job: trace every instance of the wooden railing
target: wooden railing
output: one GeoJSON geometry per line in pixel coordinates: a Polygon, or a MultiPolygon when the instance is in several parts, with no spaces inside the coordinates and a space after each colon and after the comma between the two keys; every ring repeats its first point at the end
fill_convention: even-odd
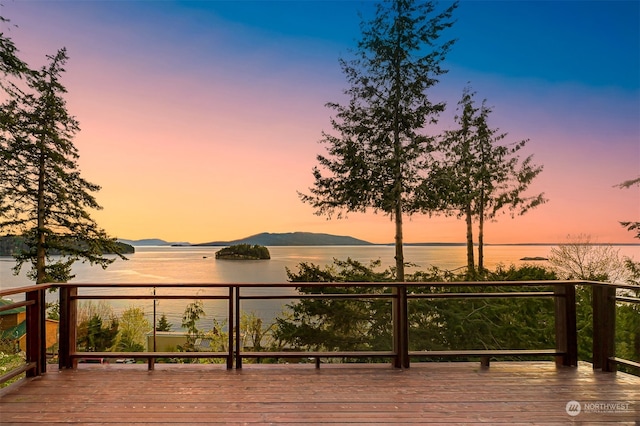
{"type": "Polygon", "coordinates": [[[619,303],[628,303],[635,304],[640,306],[640,297],[634,297],[628,294],[620,294],[620,290],[634,291],[640,296],[640,287],[633,285],[615,285],[606,283],[592,282],[587,283],[592,289],[593,328],[593,354],[592,361],[594,369],[598,369],[609,372],[616,371],[617,365],[625,365],[630,367],[640,373],[640,362],[617,357],[615,350],[615,335],[616,305],[619,303]]]}
{"type": "Polygon", "coordinates": [[[318,367],[320,358],[391,358],[395,367],[408,369],[411,357],[435,357],[439,358],[454,357],[479,357],[483,365],[488,366],[490,358],[510,356],[555,356],[558,365],[577,366],[577,344],[575,294],[575,282],[541,282],[537,281],[525,282],[488,282],[426,283],[308,283],[302,282],[281,284],[277,287],[294,287],[311,289],[318,287],[323,289],[375,287],[391,289],[391,292],[374,294],[336,294],[332,293],[291,295],[287,294],[278,295],[242,296],[242,289],[264,287],[257,284],[246,284],[236,287],[236,324],[240,323],[241,300],[292,299],[351,299],[362,300],[380,298],[392,300],[392,327],[393,351],[333,351],[315,352],[277,351],[244,352],[236,340],[236,367],[241,369],[243,358],[293,358],[306,357],[315,358],[318,367]],[[556,299],[555,309],[556,347],[531,350],[487,350],[409,351],[408,301],[419,299],[452,298],[476,298],[492,298],[552,297],[556,299]],[[414,293],[409,290],[427,287],[433,288],[442,287],[452,288],[469,287],[536,287],[554,285],[555,292],[535,291],[531,292],[467,293],[414,293]]]}
{"type": "Polygon", "coordinates": [[[227,318],[228,324],[232,324],[234,305],[233,293],[234,287],[229,285],[217,284],[135,284],[66,284],[60,285],[60,315],[59,364],[60,368],[71,368],[75,367],[79,359],[122,358],[147,359],[150,370],[154,368],[155,358],[222,358],[226,360],[227,368],[231,369],[233,365],[233,332],[228,333],[228,352],[207,352],[201,351],[191,352],[77,352],[76,330],[77,324],[77,300],[115,300],[119,299],[134,300],[166,300],[170,299],[227,300],[227,318]],[[190,288],[221,288],[227,290],[227,295],[160,295],[156,294],[124,295],[78,295],[78,288],[100,288],[104,289],[125,288],[154,288],[154,294],[156,289],[171,288],[190,288]]]}
{"type": "MultiPolygon", "coordinates": [[[[616,303],[640,303],[639,298],[617,293],[618,289],[639,290],[638,286],[579,281],[530,281],[433,283],[302,283],[236,283],[214,284],[193,283],[185,284],[143,283],[97,284],[75,283],[58,284],[60,304],[59,347],[59,368],[74,368],[80,358],[125,358],[146,359],[151,370],[157,358],[220,358],[225,360],[227,368],[242,368],[243,358],[287,358],[302,357],[315,358],[318,366],[320,358],[390,358],[396,368],[408,368],[412,357],[428,358],[459,357],[479,358],[484,365],[488,365],[491,358],[522,356],[554,356],[557,365],[576,366],[578,361],[576,318],[576,285],[591,286],[593,298],[593,368],[614,372],[618,363],[640,369],[640,363],[615,357],[615,317],[616,303]],[[103,300],[109,299],[146,300],[181,299],[215,299],[227,301],[226,319],[229,327],[227,352],[82,352],[77,350],[77,301],[86,299],[103,300]],[[380,298],[391,300],[393,349],[388,351],[338,351],[334,352],[246,351],[240,346],[240,318],[243,300],[303,299],[304,298],[345,299],[364,300],[380,298]],[[408,304],[409,300],[448,298],[525,298],[530,297],[553,298],[555,308],[555,347],[534,349],[418,351],[409,351],[408,304]],[[119,288],[152,289],[179,289],[187,287],[222,290],[223,295],[203,295],[114,294],[108,291],[119,288]],[[485,288],[516,287],[527,289],[543,286],[554,291],[459,292],[460,288],[485,288]],[[340,294],[327,291],[333,288],[359,288],[372,287],[388,290],[372,294],[340,294]],[[282,294],[248,295],[245,290],[257,288],[290,289],[282,294]],[[418,293],[411,290],[425,287],[449,289],[445,292],[418,293]],[[323,293],[304,293],[292,294],[292,288],[315,288],[323,293]],[[78,289],[104,289],[107,294],[79,294],[78,289]]],[[[33,285],[0,292],[0,297],[23,294],[26,300],[5,306],[2,310],[25,306],[27,313],[27,348],[25,365],[0,377],[0,383],[24,372],[30,377],[46,373],[45,331],[45,292],[54,285],[33,285]]]]}
{"type": "Polygon", "coordinates": [[[45,324],[45,292],[52,286],[46,285],[32,286],[13,289],[0,292],[0,298],[16,295],[23,295],[25,300],[18,302],[5,305],[0,308],[0,312],[22,307],[26,308],[26,342],[25,363],[20,367],[7,372],[0,377],[0,383],[4,383],[9,380],[23,373],[30,377],[41,375],[46,372],[46,347],[45,324]]]}

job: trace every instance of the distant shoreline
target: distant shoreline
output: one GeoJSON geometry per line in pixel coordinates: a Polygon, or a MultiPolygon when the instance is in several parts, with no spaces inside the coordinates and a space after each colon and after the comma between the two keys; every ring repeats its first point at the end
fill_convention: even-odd
{"type": "MultiPolygon", "coordinates": [[[[117,240],[135,246],[162,246],[185,247],[222,247],[240,244],[256,244],[266,246],[394,246],[394,243],[373,243],[352,237],[319,233],[301,232],[279,233],[270,233],[266,232],[235,240],[227,241],[216,241],[200,243],[194,243],[183,241],[170,242],[156,238],[136,240],[119,239],[117,240]]],[[[454,247],[466,247],[466,242],[418,242],[416,243],[404,243],[403,246],[454,247]]],[[[534,243],[524,242],[520,243],[485,243],[484,246],[557,246],[571,243],[565,242],[556,242],[534,243]]],[[[608,245],[623,246],[640,246],[640,242],[636,243],[589,243],[593,246],[604,246],[608,245]]],[[[476,242],[474,246],[479,246],[476,242]]]]}
{"type": "MultiPolygon", "coordinates": [[[[205,243],[196,243],[192,244],[182,243],[174,244],[169,242],[157,244],[136,244],[134,239],[133,244],[131,242],[127,243],[138,247],[164,247],[185,248],[208,247],[226,247],[233,244],[231,243],[226,244],[222,243],[215,244],[205,243]]],[[[395,243],[371,243],[369,244],[355,244],[351,245],[345,244],[314,244],[268,245],[266,246],[299,247],[332,247],[342,246],[365,247],[369,246],[374,247],[393,247],[395,243]]],[[[467,243],[439,243],[406,243],[402,246],[409,247],[465,247],[467,243]]],[[[558,246],[568,243],[485,243],[484,246],[558,246]]],[[[635,246],[640,247],[640,243],[590,243],[589,246],[635,246]]],[[[121,240],[124,241],[132,241],[130,240],[121,240]]],[[[477,242],[474,247],[478,246],[477,242]]]]}

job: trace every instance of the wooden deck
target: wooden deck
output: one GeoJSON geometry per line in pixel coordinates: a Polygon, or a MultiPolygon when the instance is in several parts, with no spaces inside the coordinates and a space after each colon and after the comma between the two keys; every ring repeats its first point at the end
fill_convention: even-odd
{"type": "Polygon", "coordinates": [[[83,424],[278,424],[282,423],[297,424],[463,424],[467,423],[508,424],[584,424],[603,423],[640,425],[640,378],[622,373],[606,373],[593,371],[590,364],[580,364],[579,368],[557,367],[552,362],[493,362],[489,368],[483,368],[477,363],[434,363],[414,364],[407,370],[395,369],[385,364],[324,364],[317,370],[312,364],[270,365],[246,365],[242,370],[226,370],[222,365],[156,365],[156,370],[148,371],[146,365],[105,364],[86,364],[75,370],[58,371],[51,365],[47,374],[0,393],[0,420],[2,424],[60,423],[83,424]],[[573,400],[580,403],[582,412],[576,416],[567,415],[566,404],[573,400]]]}

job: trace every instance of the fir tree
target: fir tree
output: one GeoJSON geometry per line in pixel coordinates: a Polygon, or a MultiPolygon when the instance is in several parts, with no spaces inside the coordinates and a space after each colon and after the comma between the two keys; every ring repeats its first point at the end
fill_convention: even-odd
{"type": "Polygon", "coordinates": [[[319,164],[313,171],[315,182],[309,194],[301,194],[301,199],[314,207],[317,214],[340,217],[345,213],[371,210],[391,216],[395,222],[395,240],[396,280],[404,280],[403,230],[403,215],[416,213],[415,191],[426,172],[425,154],[432,150],[431,138],[425,136],[425,126],[436,121],[438,115],[444,108],[444,103],[433,103],[427,93],[438,81],[438,77],[446,72],[440,65],[454,41],[440,41],[441,32],[452,25],[451,17],[457,3],[439,12],[434,2],[417,2],[409,0],[395,0],[378,4],[374,20],[362,24],[362,36],[353,60],[341,60],[341,66],[351,87],[344,92],[349,98],[348,104],[332,103],[326,105],[337,113],[330,121],[336,134],[324,133],[322,137],[329,153],[317,157],[319,164]]]}
{"type": "Polygon", "coordinates": [[[93,194],[101,188],[82,178],[77,163],[79,156],[72,139],[79,130],[79,125],[75,118],[68,113],[64,96],[66,90],[60,81],[67,59],[66,50],[62,49],[53,56],[48,56],[49,64],[36,71],[27,72],[25,79],[26,87],[24,92],[17,90],[4,90],[9,97],[0,107],[0,147],[3,153],[0,165],[0,231],[22,236],[27,248],[16,255],[16,274],[26,262],[32,265],[29,275],[37,284],[51,282],[64,282],[72,278],[71,266],[77,259],[106,267],[115,259],[103,257],[103,253],[115,253],[124,259],[115,240],[109,237],[90,216],[90,210],[101,209],[93,194]],[[54,260],[50,254],[55,251],[61,255],[54,260]]]}

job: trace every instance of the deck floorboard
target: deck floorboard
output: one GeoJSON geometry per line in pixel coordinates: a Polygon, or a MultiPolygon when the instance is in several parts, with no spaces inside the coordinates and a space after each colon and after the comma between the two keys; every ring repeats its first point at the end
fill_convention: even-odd
{"type": "Polygon", "coordinates": [[[590,365],[582,363],[578,368],[557,367],[551,362],[493,362],[489,368],[483,368],[477,363],[434,363],[415,363],[407,370],[395,369],[385,364],[325,364],[318,370],[311,364],[270,365],[266,364],[245,364],[242,370],[226,370],[224,366],[207,364],[156,365],[155,370],[148,371],[145,364],[86,364],[75,370],[59,370],[50,366],[48,374],[0,392],[0,421],[3,425],[54,424],[229,424],[267,425],[274,424],[511,424],[617,424],[640,425],[640,378],[625,373],[605,373],[593,371],[590,365]],[[576,416],[568,416],[566,404],[573,399],[581,404],[582,412],[576,416]]]}

